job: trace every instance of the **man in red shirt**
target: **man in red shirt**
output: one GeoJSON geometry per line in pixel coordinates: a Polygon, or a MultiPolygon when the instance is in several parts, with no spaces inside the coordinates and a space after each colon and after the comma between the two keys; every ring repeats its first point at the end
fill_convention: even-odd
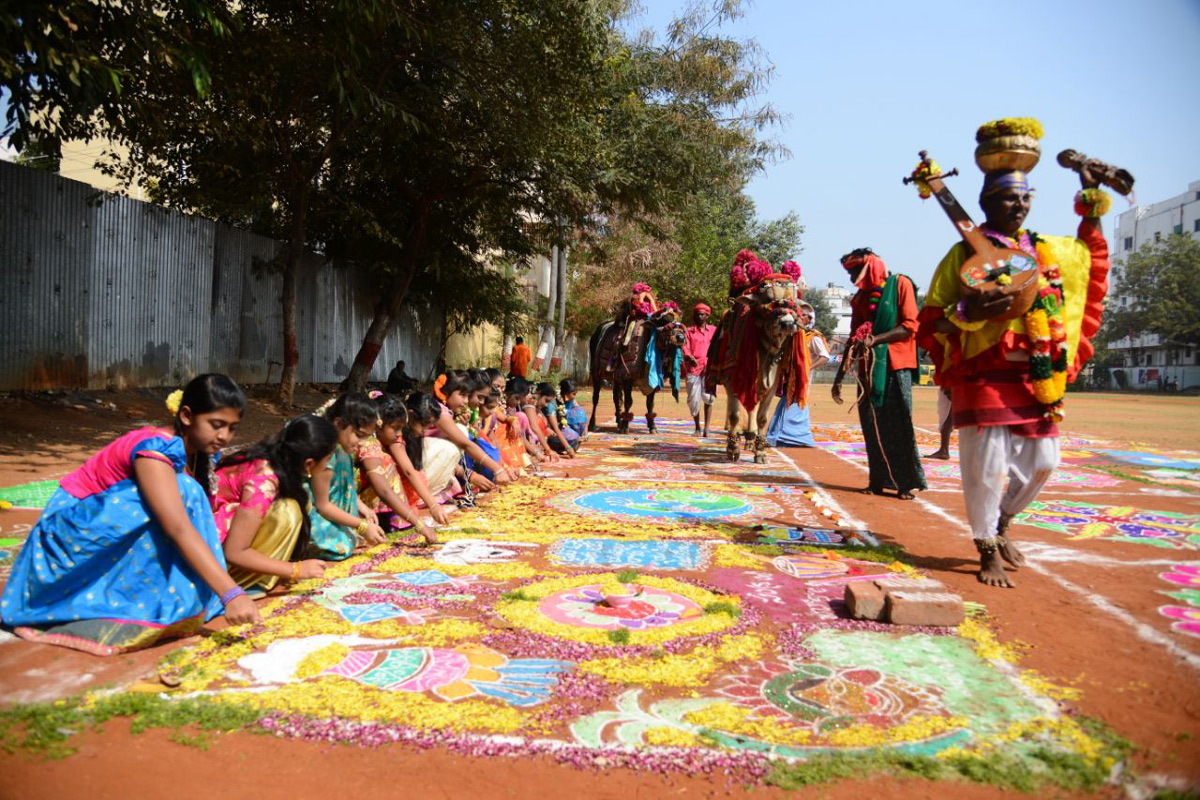
{"type": "Polygon", "coordinates": [[[899,499],[913,499],[913,490],[927,488],[916,445],[912,419],[911,385],[917,373],[916,334],[918,323],[915,286],[908,276],[889,273],[883,261],[868,248],[860,248],[842,257],[842,264],[859,290],[852,299],[851,338],[847,345],[832,388],[833,401],[841,405],[841,382],[850,361],[856,362],[862,395],[858,407],[868,458],[870,484],[862,492],[883,495],[886,489],[894,491],[899,499]]]}
{"type": "Polygon", "coordinates": [[[684,366],[686,370],[687,402],[695,424],[695,435],[701,435],[700,410],[703,405],[704,422],[702,435],[707,438],[712,407],[716,395],[704,391],[704,378],[709,347],[716,330],[714,325],[707,324],[711,314],[711,309],[707,304],[700,302],[695,305],[693,315],[694,324],[685,329],[686,341],[683,350],[684,366]]]}
{"type": "Polygon", "coordinates": [[[524,338],[517,335],[511,355],[511,376],[523,378],[527,378],[528,367],[532,359],[532,353],[530,348],[524,344],[524,338]]]}

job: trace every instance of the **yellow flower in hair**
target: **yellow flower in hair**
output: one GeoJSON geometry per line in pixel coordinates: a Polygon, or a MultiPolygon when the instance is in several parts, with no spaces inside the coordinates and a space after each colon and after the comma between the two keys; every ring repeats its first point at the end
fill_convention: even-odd
{"type": "Polygon", "coordinates": [[[178,415],[183,395],[183,390],[177,389],[169,394],[165,401],[166,407],[172,416],[178,415]]]}

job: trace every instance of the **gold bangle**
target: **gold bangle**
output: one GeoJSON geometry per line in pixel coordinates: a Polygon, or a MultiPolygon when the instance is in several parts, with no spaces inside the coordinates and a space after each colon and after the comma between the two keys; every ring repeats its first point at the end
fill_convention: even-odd
{"type": "Polygon", "coordinates": [[[300,566],[300,562],[294,562],[293,565],[290,580],[293,583],[298,582],[299,578],[300,566]]]}
{"type": "Polygon", "coordinates": [[[359,524],[356,529],[357,534],[361,536],[365,536],[368,529],[369,524],[367,520],[363,519],[359,524]]]}

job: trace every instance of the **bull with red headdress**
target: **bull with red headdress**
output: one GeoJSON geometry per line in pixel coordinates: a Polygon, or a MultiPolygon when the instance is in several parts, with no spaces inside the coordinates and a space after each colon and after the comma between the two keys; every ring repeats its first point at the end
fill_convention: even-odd
{"type": "Polygon", "coordinates": [[[752,443],[755,463],[765,463],[765,433],[773,399],[781,386],[789,387],[798,383],[788,379],[793,370],[794,339],[800,328],[800,315],[797,305],[800,295],[800,266],[788,260],[777,273],[751,250],[742,250],[736,257],[730,273],[730,307],[723,316],[713,341],[705,379],[711,392],[718,385],[724,386],[728,397],[727,456],[731,462],[740,458],[738,431],[742,427],[741,410],[745,407],[747,414],[745,435],[748,445],[752,443]]]}

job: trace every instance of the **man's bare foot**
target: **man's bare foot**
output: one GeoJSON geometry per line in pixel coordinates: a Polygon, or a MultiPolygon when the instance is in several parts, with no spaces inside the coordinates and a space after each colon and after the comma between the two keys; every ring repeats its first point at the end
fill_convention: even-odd
{"type": "Polygon", "coordinates": [[[1019,568],[1025,565],[1026,558],[1007,535],[1007,529],[1015,515],[1001,513],[997,526],[996,543],[1000,554],[1003,560],[1015,568],[1019,568]]]}
{"type": "Polygon", "coordinates": [[[1008,538],[1006,534],[997,535],[997,546],[998,552],[1005,562],[1006,562],[1014,568],[1019,568],[1025,565],[1027,559],[1016,546],[1014,542],[1008,538]]]}
{"type": "Polygon", "coordinates": [[[942,460],[949,460],[951,456],[948,450],[942,450],[940,449],[932,453],[925,455],[924,458],[942,460]]]}
{"type": "Polygon", "coordinates": [[[978,576],[979,581],[985,585],[1008,588],[1014,588],[1015,584],[1011,581],[1004,570],[998,549],[993,551],[981,553],[981,566],[978,576]]]}

